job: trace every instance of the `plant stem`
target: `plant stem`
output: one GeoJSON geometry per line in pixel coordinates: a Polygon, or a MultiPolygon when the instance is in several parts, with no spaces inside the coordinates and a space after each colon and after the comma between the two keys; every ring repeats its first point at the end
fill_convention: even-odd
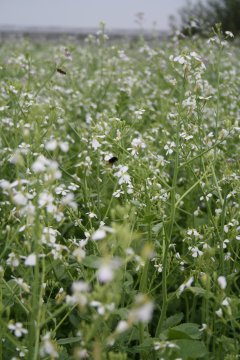
{"type": "Polygon", "coordinates": [[[163,321],[166,319],[167,305],[168,300],[167,295],[167,262],[169,247],[171,243],[172,234],[174,221],[175,221],[175,216],[176,208],[175,203],[176,193],[177,179],[179,168],[179,149],[180,135],[179,137],[180,131],[180,122],[178,119],[177,132],[176,148],[174,166],[174,171],[171,192],[171,203],[170,218],[168,226],[166,228],[166,232],[163,236],[163,260],[162,283],[162,305],[161,314],[158,323],[155,336],[158,337],[162,329],[163,321]]]}

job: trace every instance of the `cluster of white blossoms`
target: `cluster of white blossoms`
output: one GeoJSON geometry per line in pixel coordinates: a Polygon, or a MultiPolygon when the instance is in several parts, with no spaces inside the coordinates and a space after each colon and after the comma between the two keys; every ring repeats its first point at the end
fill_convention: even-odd
{"type": "MultiPolygon", "coordinates": [[[[229,355],[227,349],[238,348],[238,300],[237,287],[239,275],[238,250],[240,240],[238,155],[240,130],[238,49],[215,35],[208,43],[203,38],[195,42],[177,39],[155,47],[155,41],[137,46],[115,43],[105,47],[106,35],[103,27],[98,34],[89,36],[85,47],[72,42],[73,54],[66,48],[44,43],[44,53],[29,42],[21,55],[22,43],[11,45],[12,56],[4,43],[0,50],[2,83],[0,90],[0,164],[3,174],[0,181],[1,251],[0,281],[3,315],[1,334],[3,332],[3,355],[15,360],[26,357],[35,336],[35,356],[52,359],[72,357],[77,360],[102,356],[112,358],[144,355],[149,345],[158,359],[182,351],[170,337],[171,329],[159,334],[154,334],[159,320],[163,320],[164,327],[177,319],[181,311],[184,315],[182,322],[189,320],[203,327],[199,331],[206,331],[202,339],[187,339],[188,344],[193,340],[196,347],[204,341],[217,359],[217,348],[229,355]],[[166,311],[162,302],[168,298],[166,311]]],[[[225,40],[234,36],[229,32],[225,32],[225,40]]]]}
{"type": "Polygon", "coordinates": [[[47,159],[44,155],[39,155],[32,165],[32,171],[37,174],[44,173],[44,179],[46,182],[49,181],[53,181],[57,179],[60,179],[62,175],[60,169],[59,171],[59,166],[57,162],[56,161],[47,159]]]}
{"type": "Polygon", "coordinates": [[[137,322],[143,323],[147,323],[151,320],[154,308],[154,304],[150,299],[149,301],[148,297],[142,294],[138,294],[135,299],[135,303],[133,307],[129,312],[128,316],[128,320],[133,323],[139,323],[137,322]]]}
{"type": "Polygon", "coordinates": [[[144,150],[146,148],[146,144],[141,137],[136,137],[138,138],[134,138],[131,143],[131,147],[126,150],[131,151],[131,155],[135,156],[135,158],[138,154],[140,150],[144,150]]]}
{"type": "Polygon", "coordinates": [[[58,358],[58,353],[56,347],[56,346],[52,340],[51,339],[51,335],[49,332],[42,336],[40,350],[40,355],[41,357],[50,356],[53,360],[57,358],[58,358]]]}
{"type": "Polygon", "coordinates": [[[66,296],[66,300],[67,304],[71,305],[78,305],[80,308],[84,308],[88,303],[88,294],[90,290],[90,287],[88,283],[84,281],[77,281],[72,284],[72,295],[68,295],[66,296]]]}
{"type": "Polygon", "coordinates": [[[51,250],[51,256],[52,254],[54,260],[61,259],[62,259],[63,255],[63,252],[67,253],[69,251],[68,247],[62,244],[57,242],[57,236],[61,235],[60,234],[57,230],[50,227],[44,227],[42,231],[41,242],[44,245],[50,248],[51,250]]]}
{"type": "Polygon", "coordinates": [[[164,150],[166,150],[166,155],[171,155],[174,151],[175,146],[176,148],[176,143],[173,141],[168,141],[164,147],[164,150]]]}
{"type": "Polygon", "coordinates": [[[199,67],[201,72],[206,70],[206,67],[204,62],[201,56],[194,51],[190,51],[192,52],[181,53],[183,54],[174,57],[174,55],[170,55],[169,60],[175,63],[182,65],[184,70],[188,70],[188,71],[192,70],[196,71],[196,66],[198,69],[199,67]]]}
{"type": "Polygon", "coordinates": [[[67,153],[69,150],[69,143],[66,141],[59,140],[54,138],[52,138],[45,142],[45,149],[49,151],[55,151],[58,147],[62,152],[67,153]]]}
{"type": "Polygon", "coordinates": [[[96,271],[96,276],[100,283],[108,283],[112,281],[114,279],[116,271],[120,266],[122,262],[121,261],[119,258],[115,258],[109,259],[105,258],[107,259],[104,259],[99,263],[97,273],[96,271]]]}
{"type": "Polygon", "coordinates": [[[120,320],[117,325],[114,331],[110,336],[108,339],[108,345],[113,346],[118,335],[121,334],[131,328],[134,324],[138,324],[140,323],[145,324],[149,323],[152,318],[153,313],[154,309],[154,302],[150,299],[144,294],[139,293],[135,298],[135,300],[131,308],[128,312],[125,320],[120,320]]]}
{"type": "Polygon", "coordinates": [[[99,229],[98,229],[92,234],[91,239],[95,241],[101,240],[105,238],[106,237],[108,233],[115,233],[115,231],[112,227],[106,226],[104,222],[101,222],[100,225],[99,229]]]}
{"type": "Polygon", "coordinates": [[[126,190],[127,194],[132,194],[133,192],[133,186],[132,184],[130,175],[128,173],[128,166],[124,165],[119,165],[114,168],[117,170],[114,174],[114,175],[118,180],[118,184],[120,185],[120,189],[116,190],[113,194],[114,197],[118,197],[123,193],[125,192],[124,186],[126,186],[126,190]]]}

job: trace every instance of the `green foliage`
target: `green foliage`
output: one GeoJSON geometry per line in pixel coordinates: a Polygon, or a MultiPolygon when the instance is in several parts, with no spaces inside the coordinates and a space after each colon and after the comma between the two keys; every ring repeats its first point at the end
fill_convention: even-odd
{"type": "Polygon", "coordinates": [[[231,31],[233,34],[238,35],[240,34],[240,0],[208,0],[203,2],[201,1],[194,4],[189,4],[180,11],[181,23],[181,27],[184,33],[190,35],[188,34],[201,33],[207,35],[211,29],[216,25],[214,24],[220,23],[223,31],[231,31]]]}
{"type": "Polygon", "coordinates": [[[239,261],[240,221],[239,124],[239,48],[217,29],[214,37],[208,40],[200,38],[182,40],[175,38],[163,43],[138,41],[131,45],[126,40],[108,44],[103,24],[100,32],[87,38],[83,45],[73,41],[63,45],[45,42],[40,44],[25,41],[2,43],[0,50],[0,74],[2,81],[0,91],[0,308],[0,360],[18,359],[37,360],[76,360],[83,359],[104,360],[217,359],[234,359],[239,353],[240,266],[239,261]]]}

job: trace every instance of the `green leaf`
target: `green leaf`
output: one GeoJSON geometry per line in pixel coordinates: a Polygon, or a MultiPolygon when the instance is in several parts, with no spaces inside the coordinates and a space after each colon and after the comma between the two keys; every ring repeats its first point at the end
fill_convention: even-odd
{"type": "Polygon", "coordinates": [[[82,260],[82,263],[85,267],[94,269],[98,269],[101,258],[97,256],[93,255],[91,255],[87,257],[82,260]]]}
{"type": "Polygon", "coordinates": [[[190,291],[191,292],[195,295],[200,296],[207,298],[214,297],[213,293],[204,289],[200,287],[190,287],[186,289],[186,291],[190,291]]]}
{"type": "Polygon", "coordinates": [[[129,309],[128,311],[128,308],[118,308],[120,309],[116,309],[112,311],[112,314],[117,315],[119,315],[121,318],[122,319],[126,317],[128,313],[129,309]]]}
{"type": "Polygon", "coordinates": [[[183,318],[183,313],[178,313],[174,315],[173,315],[166,319],[164,323],[163,324],[163,330],[164,330],[179,324],[183,318]]]}
{"type": "Polygon", "coordinates": [[[56,359],[61,360],[72,360],[73,358],[73,357],[69,355],[66,349],[67,348],[63,348],[62,346],[60,353],[59,352],[59,357],[56,359]]]}
{"type": "Polygon", "coordinates": [[[74,337],[59,339],[57,340],[58,344],[62,345],[69,344],[73,343],[78,342],[81,340],[81,337],[77,336],[79,337],[74,337]]]}
{"type": "Polygon", "coordinates": [[[144,352],[149,351],[151,350],[153,346],[153,342],[152,338],[147,338],[149,339],[146,339],[139,345],[133,347],[132,349],[132,353],[140,353],[144,352]]]}
{"type": "Polygon", "coordinates": [[[196,340],[179,339],[174,341],[175,344],[179,347],[178,354],[183,360],[198,359],[203,357],[207,355],[208,353],[207,349],[204,343],[196,340]]]}
{"type": "Polygon", "coordinates": [[[168,330],[168,338],[171,339],[200,339],[201,337],[201,333],[199,330],[199,325],[194,323],[183,323],[185,324],[181,324],[168,330]]]}
{"type": "Polygon", "coordinates": [[[156,224],[152,227],[152,231],[156,234],[158,234],[161,229],[162,229],[163,225],[162,223],[158,223],[156,224]]]}

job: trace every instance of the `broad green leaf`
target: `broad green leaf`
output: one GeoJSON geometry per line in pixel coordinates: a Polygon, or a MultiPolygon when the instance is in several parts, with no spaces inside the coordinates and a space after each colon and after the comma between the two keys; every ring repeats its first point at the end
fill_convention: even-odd
{"type": "Polygon", "coordinates": [[[194,340],[180,339],[179,339],[174,341],[174,342],[179,348],[178,352],[178,356],[182,358],[183,360],[198,359],[206,356],[208,353],[207,349],[204,343],[199,341],[194,340]]]}
{"type": "Polygon", "coordinates": [[[151,338],[147,338],[149,339],[145,339],[143,343],[141,343],[141,345],[134,346],[133,350],[132,348],[132,353],[139,353],[148,351],[152,349],[153,347],[153,339],[151,338]]]}
{"type": "Polygon", "coordinates": [[[183,318],[183,313],[178,313],[174,315],[173,315],[166,319],[164,323],[163,324],[163,328],[164,330],[179,324],[183,318]]]}
{"type": "Polygon", "coordinates": [[[91,255],[87,257],[82,260],[82,264],[87,267],[89,268],[96,269],[100,266],[99,265],[101,258],[97,256],[93,255],[91,255]]]}
{"type": "Polygon", "coordinates": [[[188,291],[189,291],[198,296],[201,296],[207,298],[214,297],[213,293],[204,289],[200,287],[190,287],[185,290],[188,291]]]}
{"type": "Polygon", "coordinates": [[[194,323],[183,323],[185,324],[181,324],[168,330],[168,338],[171,339],[200,339],[201,337],[201,333],[199,330],[199,325],[194,323]]]}

